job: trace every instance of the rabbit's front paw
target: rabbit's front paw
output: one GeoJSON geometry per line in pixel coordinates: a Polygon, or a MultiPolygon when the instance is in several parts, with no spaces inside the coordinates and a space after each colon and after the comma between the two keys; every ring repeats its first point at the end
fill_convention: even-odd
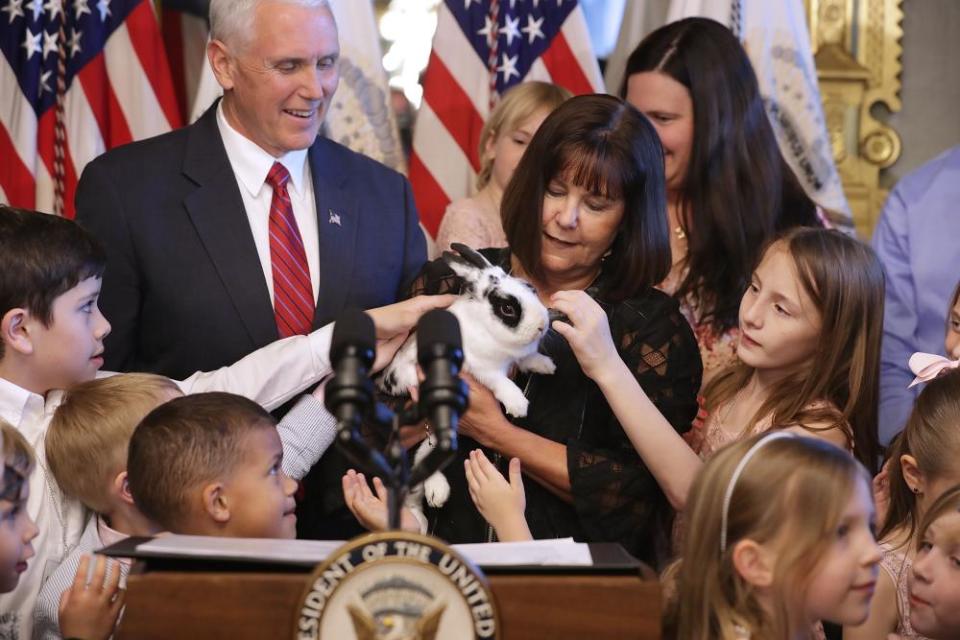
{"type": "Polygon", "coordinates": [[[556,366],[554,362],[550,357],[540,353],[534,353],[518,362],[518,365],[521,370],[545,375],[550,375],[556,372],[556,366]]]}
{"type": "Polygon", "coordinates": [[[447,480],[443,474],[439,472],[435,472],[424,482],[423,487],[427,502],[432,507],[438,508],[443,506],[449,498],[450,492],[450,486],[447,480]]]}
{"type": "Polygon", "coordinates": [[[495,392],[495,397],[503,404],[505,412],[509,415],[516,417],[525,417],[528,410],[529,401],[517,387],[513,385],[508,386],[504,385],[495,392]]]}

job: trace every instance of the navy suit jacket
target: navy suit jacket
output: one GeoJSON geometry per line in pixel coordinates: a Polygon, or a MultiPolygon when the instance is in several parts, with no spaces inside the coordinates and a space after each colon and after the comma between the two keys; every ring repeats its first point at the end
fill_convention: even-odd
{"type": "MultiPolygon", "coordinates": [[[[109,255],[99,305],[114,328],[106,340],[106,368],[116,371],[151,371],[179,379],[199,370],[209,370],[227,365],[278,338],[271,300],[237,183],[220,136],[214,106],[190,127],[112,150],[88,164],[79,182],[76,200],[78,221],[102,241],[109,255]]],[[[316,201],[319,235],[319,291],[314,327],[329,323],[346,307],[372,308],[399,300],[427,257],[409,182],[403,176],[328,139],[318,138],[308,152],[316,201]]]]}

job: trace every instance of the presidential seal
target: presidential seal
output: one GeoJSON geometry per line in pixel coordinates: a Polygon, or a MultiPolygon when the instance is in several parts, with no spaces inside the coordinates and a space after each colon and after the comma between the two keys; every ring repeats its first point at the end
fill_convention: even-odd
{"type": "Polygon", "coordinates": [[[348,542],[328,557],[311,575],[296,612],[294,640],[340,639],[373,640],[456,640],[497,638],[499,625],[492,593],[482,572],[437,538],[398,531],[365,535],[348,542]]]}

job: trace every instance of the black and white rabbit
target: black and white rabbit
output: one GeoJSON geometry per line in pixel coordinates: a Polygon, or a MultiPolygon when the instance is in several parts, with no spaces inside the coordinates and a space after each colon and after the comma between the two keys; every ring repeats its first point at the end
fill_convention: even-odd
{"type": "MultiPolygon", "coordinates": [[[[548,312],[529,283],[508,274],[466,245],[455,243],[451,246],[460,256],[445,251],[442,258],[464,282],[459,298],[448,308],[459,320],[464,354],[464,370],[489,389],[510,416],[523,417],[527,413],[528,401],[523,392],[507,375],[514,366],[523,371],[552,375],[556,367],[551,358],[538,352],[539,343],[550,327],[548,312]]],[[[412,334],[377,381],[379,388],[389,395],[402,395],[418,384],[416,334],[412,334]]],[[[419,509],[424,491],[430,506],[442,506],[449,496],[449,485],[441,473],[435,473],[420,487],[412,488],[406,503],[408,507],[419,509]]],[[[434,447],[429,437],[418,449],[415,455],[416,464],[434,447]]]]}

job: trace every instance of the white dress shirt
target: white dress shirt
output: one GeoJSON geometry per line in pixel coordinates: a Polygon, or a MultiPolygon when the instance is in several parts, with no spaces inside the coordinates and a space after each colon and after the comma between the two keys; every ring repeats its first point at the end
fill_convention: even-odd
{"type": "Polygon", "coordinates": [[[316,203],[310,166],[307,160],[307,149],[288,152],[280,158],[275,158],[233,128],[225,118],[222,100],[217,109],[217,124],[233,171],[239,186],[242,199],[273,305],[274,291],[269,239],[269,216],[273,193],[272,187],[266,183],[267,175],[275,162],[280,162],[290,174],[287,189],[307,259],[314,301],[316,302],[319,288],[319,244],[316,203]]]}
{"type": "MultiPolygon", "coordinates": [[[[29,479],[28,515],[37,523],[39,533],[32,543],[36,553],[13,592],[0,595],[0,638],[31,638],[34,606],[44,582],[77,545],[87,524],[88,513],[77,500],[64,496],[46,465],[44,440],[53,413],[63,400],[64,391],[51,391],[43,398],[0,377],[0,416],[24,435],[36,452],[37,464],[29,479]]],[[[273,343],[254,352],[232,365],[210,372],[197,373],[177,383],[185,394],[213,391],[226,391],[247,397],[271,411],[330,373],[329,350],[333,325],[329,324],[307,336],[293,336],[273,343]]],[[[98,378],[117,374],[101,372],[98,378]]]]}

